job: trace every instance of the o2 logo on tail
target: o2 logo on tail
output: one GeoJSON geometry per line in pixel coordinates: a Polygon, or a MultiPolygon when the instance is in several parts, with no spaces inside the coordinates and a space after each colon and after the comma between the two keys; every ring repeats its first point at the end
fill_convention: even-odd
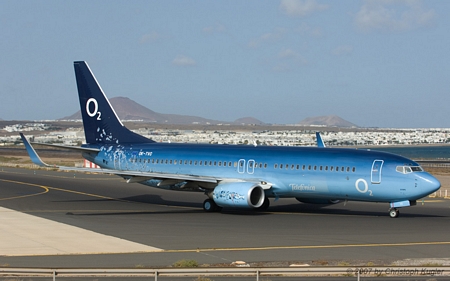
{"type": "Polygon", "coordinates": [[[86,114],[87,112],[88,116],[93,117],[97,116],[96,120],[101,120],[101,113],[102,112],[98,111],[98,103],[95,98],[90,98],[86,103],[86,114]],[[90,106],[90,105],[92,102],[94,106],[93,111],[91,111],[90,106]]]}

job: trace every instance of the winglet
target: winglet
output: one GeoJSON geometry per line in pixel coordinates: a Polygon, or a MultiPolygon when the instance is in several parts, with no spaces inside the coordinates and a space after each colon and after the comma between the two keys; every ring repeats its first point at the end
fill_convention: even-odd
{"type": "Polygon", "coordinates": [[[318,147],[326,147],[324,143],[320,134],[320,132],[316,132],[316,136],[317,144],[318,147]]]}
{"type": "Polygon", "coordinates": [[[50,167],[51,166],[42,161],[34,149],[29,142],[21,132],[20,135],[20,136],[30,157],[33,163],[37,165],[46,167],[50,167]]]}

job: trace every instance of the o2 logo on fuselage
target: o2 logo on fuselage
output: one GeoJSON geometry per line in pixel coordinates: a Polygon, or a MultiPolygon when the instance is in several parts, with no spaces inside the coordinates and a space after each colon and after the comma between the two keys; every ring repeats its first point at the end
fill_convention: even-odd
{"type": "Polygon", "coordinates": [[[372,191],[368,189],[368,184],[366,180],[359,178],[361,179],[356,180],[355,185],[357,191],[364,194],[365,193],[369,192],[369,196],[373,196],[372,193],[372,191]],[[361,183],[363,184],[360,184],[361,183]]]}
{"type": "Polygon", "coordinates": [[[101,120],[101,113],[102,112],[98,111],[98,103],[95,98],[91,98],[87,100],[86,105],[86,113],[87,113],[89,117],[93,117],[97,116],[96,120],[101,120]],[[91,111],[90,107],[92,102],[94,109],[91,111]]]}

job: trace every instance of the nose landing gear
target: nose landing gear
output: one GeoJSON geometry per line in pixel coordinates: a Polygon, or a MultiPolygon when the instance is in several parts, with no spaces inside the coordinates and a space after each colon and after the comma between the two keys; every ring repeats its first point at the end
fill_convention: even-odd
{"type": "Polygon", "coordinates": [[[399,210],[396,208],[393,208],[389,209],[389,216],[392,218],[397,218],[399,215],[399,210]]]}

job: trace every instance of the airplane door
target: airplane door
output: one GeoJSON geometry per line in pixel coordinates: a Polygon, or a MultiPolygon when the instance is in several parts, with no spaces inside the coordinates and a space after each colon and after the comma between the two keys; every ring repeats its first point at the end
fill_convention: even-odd
{"type": "Polygon", "coordinates": [[[238,162],[238,173],[244,173],[245,171],[245,161],[244,159],[240,159],[238,162]]]}
{"type": "Polygon", "coordinates": [[[382,168],[384,161],[385,160],[374,160],[371,171],[371,183],[376,184],[380,184],[381,182],[382,177],[381,176],[382,168]]]}
{"type": "Polygon", "coordinates": [[[249,160],[247,163],[247,173],[249,174],[253,174],[254,172],[255,160],[249,160]]]}

